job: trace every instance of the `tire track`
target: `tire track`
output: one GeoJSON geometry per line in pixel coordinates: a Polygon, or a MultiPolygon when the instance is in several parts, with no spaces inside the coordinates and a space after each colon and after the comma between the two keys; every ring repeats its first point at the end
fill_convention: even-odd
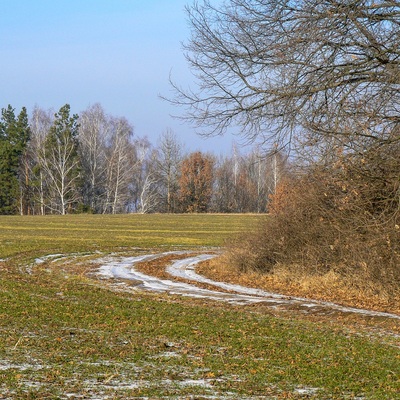
{"type": "Polygon", "coordinates": [[[337,313],[356,314],[365,316],[395,319],[400,320],[400,316],[395,314],[343,306],[332,302],[319,301],[298,297],[286,296],[258,289],[245,287],[238,285],[214,281],[196,273],[196,266],[199,262],[216,257],[216,254],[201,254],[178,260],[167,266],[166,271],[171,275],[171,279],[162,279],[139,272],[135,267],[140,262],[149,261],[172,254],[181,255],[187,253],[183,251],[144,255],[135,257],[120,257],[114,256],[95,261],[102,264],[97,273],[101,277],[105,279],[127,280],[134,281],[137,288],[157,292],[165,292],[175,295],[220,301],[238,305],[263,304],[273,308],[290,310],[294,309],[309,313],[337,313]],[[214,286],[215,290],[206,289],[196,286],[196,283],[203,283],[214,286]],[[182,278],[193,283],[184,283],[173,279],[182,278]],[[222,289],[230,292],[222,292],[217,289],[222,289]]]}

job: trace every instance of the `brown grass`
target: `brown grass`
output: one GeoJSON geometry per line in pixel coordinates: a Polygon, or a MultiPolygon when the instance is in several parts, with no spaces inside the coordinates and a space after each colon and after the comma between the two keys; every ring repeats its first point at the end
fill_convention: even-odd
{"type": "Polygon", "coordinates": [[[366,172],[367,165],[361,162],[361,167],[350,157],[339,160],[333,167],[320,166],[282,180],[269,205],[270,215],[248,234],[238,237],[227,244],[226,257],[218,261],[218,265],[209,269],[215,274],[223,274],[219,279],[226,280],[236,277],[248,286],[260,285],[267,289],[285,294],[332,301],[346,305],[384,311],[400,312],[400,213],[398,177],[391,164],[382,169],[385,179],[371,179],[376,168],[366,172]]]}
{"type": "Polygon", "coordinates": [[[330,301],[347,306],[387,312],[400,313],[400,293],[396,296],[388,295],[384,287],[379,288],[374,284],[363,281],[356,276],[351,278],[330,270],[321,274],[317,273],[313,274],[298,265],[286,266],[277,264],[272,271],[268,273],[254,271],[238,272],[237,268],[228,263],[230,258],[226,255],[200,264],[198,271],[203,274],[215,280],[228,282],[261,289],[291,296],[303,297],[317,300],[330,301]]]}
{"type": "MultiPolygon", "coordinates": [[[[141,272],[161,279],[171,279],[171,275],[166,272],[166,268],[174,262],[174,261],[184,259],[195,255],[199,253],[194,253],[192,254],[188,253],[181,255],[169,255],[157,258],[154,260],[146,261],[138,263],[135,266],[136,269],[141,272]]],[[[173,280],[185,283],[194,284],[198,287],[210,290],[215,290],[215,286],[206,283],[200,282],[192,282],[194,281],[178,277],[173,277],[173,280]]],[[[220,288],[218,290],[222,292],[230,293],[231,291],[220,288]]]]}

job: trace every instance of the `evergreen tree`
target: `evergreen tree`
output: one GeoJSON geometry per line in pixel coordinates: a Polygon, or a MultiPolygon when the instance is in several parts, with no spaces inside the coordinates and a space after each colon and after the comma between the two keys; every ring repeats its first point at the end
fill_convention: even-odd
{"type": "Polygon", "coordinates": [[[18,210],[19,206],[22,202],[23,193],[23,188],[21,184],[21,180],[20,169],[21,159],[26,149],[30,136],[30,131],[26,109],[23,107],[17,119],[15,116],[15,111],[9,104],[6,109],[2,109],[1,113],[0,130],[0,214],[15,214],[18,210]]]}

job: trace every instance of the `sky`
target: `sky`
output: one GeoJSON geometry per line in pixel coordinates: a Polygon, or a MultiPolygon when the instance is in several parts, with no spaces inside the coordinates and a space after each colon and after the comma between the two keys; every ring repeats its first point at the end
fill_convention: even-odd
{"type": "Polygon", "coordinates": [[[99,102],[106,112],[116,117],[125,117],[134,127],[136,137],[147,137],[155,146],[160,135],[168,130],[172,130],[188,151],[210,151],[217,155],[230,153],[236,137],[228,135],[209,139],[201,138],[194,133],[194,128],[170,116],[182,112],[158,97],[171,94],[169,76],[183,86],[191,86],[194,81],[183,54],[182,43],[188,40],[190,33],[184,8],[191,0],[0,0],[0,107],[4,108],[10,103],[16,110],[17,114],[24,105],[31,112],[35,105],[47,110],[52,108],[56,111],[66,103],[70,104],[72,112],[78,113],[99,102]]]}

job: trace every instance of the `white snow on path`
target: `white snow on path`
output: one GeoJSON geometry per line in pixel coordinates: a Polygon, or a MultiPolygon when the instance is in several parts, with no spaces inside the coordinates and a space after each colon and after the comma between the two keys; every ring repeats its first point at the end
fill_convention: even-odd
{"type": "MultiPolygon", "coordinates": [[[[134,265],[139,262],[147,261],[171,254],[182,254],[182,252],[177,253],[164,253],[156,255],[147,255],[135,257],[125,257],[118,259],[112,259],[100,267],[98,272],[100,276],[111,278],[130,280],[138,282],[137,287],[147,290],[161,292],[167,292],[171,294],[181,295],[191,297],[217,300],[224,301],[235,304],[247,304],[256,303],[264,301],[263,297],[258,297],[250,295],[227,293],[200,288],[189,284],[171,280],[161,279],[147,275],[135,270],[134,265]]],[[[201,261],[203,257],[198,260],[201,261]]]]}
{"type": "Polygon", "coordinates": [[[35,264],[42,264],[47,261],[50,260],[54,261],[54,260],[62,258],[65,258],[65,255],[63,254],[49,254],[35,259],[35,264]]]}
{"type": "Polygon", "coordinates": [[[245,287],[238,285],[214,281],[196,273],[195,270],[196,266],[199,262],[211,259],[215,257],[215,255],[202,254],[198,256],[176,261],[171,266],[167,267],[167,272],[173,276],[183,278],[185,279],[208,284],[227,290],[248,295],[251,295],[259,297],[267,297],[275,299],[287,299],[287,296],[266,292],[262,290],[245,287]]]}
{"type": "Polygon", "coordinates": [[[301,306],[310,308],[315,307],[321,307],[321,306],[342,312],[363,314],[373,316],[389,317],[390,318],[400,319],[398,315],[389,313],[366,310],[350,307],[341,306],[332,302],[318,301],[314,301],[309,299],[298,297],[287,296],[252,288],[245,287],[238,285],[214,281],[196,273],[195,268],[198,263],[215,257],[215,255],[209,255],[205,254],[194,257],[176,261],[172,265],[167,268],[167,272],[173,276],[208,284],[227,290],[254,296],[261,297],[266,301],[271,299],[275,301],[278,299],[281,303],[292,304],[292,305],[297,304],[301,306]]]}
{"type": "Polygon", "coordinates": [[[217,255],[204,254],[175,261],[167,268],[167,272],[172,276],[210,285],[230,291],[230,293],[204,289],[190,284],[172,280],[161,279],[141,273],[135,269],[135,264],[143,261],[147,261],[173,254],[180,255],[187,253],[181,251],[146,255],[135,257],[110,257],[103,260],[104,264],[99,269],[98,274],[107,278],[130,280],[137,282],[137,287],[142,289],[192,297],[223,301],[233,304],[247,304],[264,303],[274,307],[296,308],[306,310],[339,312],[360,314],[365,316],[391,318],[400,320],[400,316],[395,314],[342,306],[331,302],[317,301],[299,297],[293,297],[281,295],[253,288],[249,288],[238,285],[214,281],[196,273],[195,268],[198,263],[213,258],[217,255]]]}

